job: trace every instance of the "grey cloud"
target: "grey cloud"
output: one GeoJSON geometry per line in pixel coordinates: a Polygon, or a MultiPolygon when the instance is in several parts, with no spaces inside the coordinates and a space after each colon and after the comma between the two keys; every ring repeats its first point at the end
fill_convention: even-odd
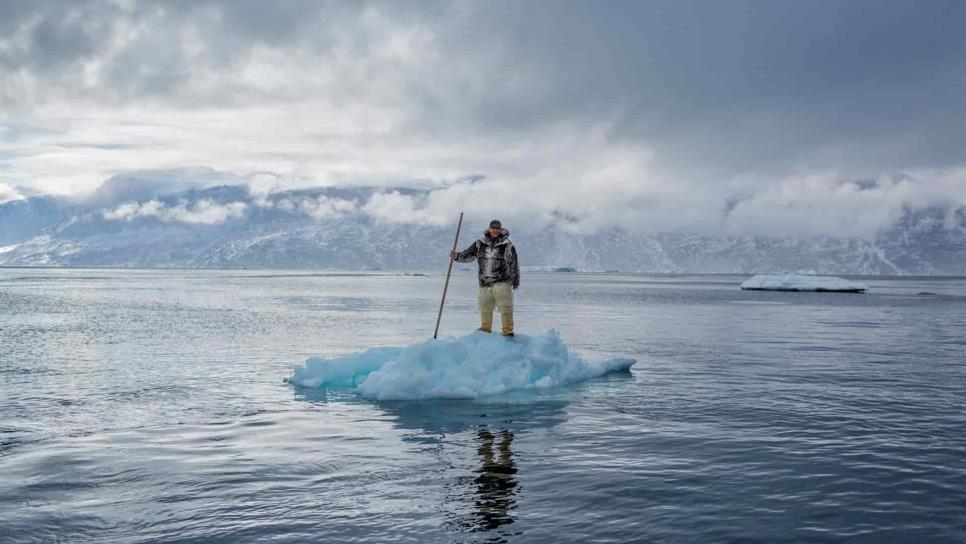
{"type": "Polygon", "coordinates": [[[873,2],[686,2],[574,4],[580,16],[562,19],[563,25],[546,31],[540,40],[547,62],[553,62],[553,44],[570,44],[578,57],[556,62],[564,76],[553,87],[577,89],[575,99],[566,98],[562,104],[593,104],[599,112],[614,102],[628,105],[616,137],[643,139],[668,160],[681,166],[697,163],[729,176],[745,169],[784,166],[791,160],[817,167],[902,168],[945,165],[961,160],[952,143],[966,137],[966,111],[960,106],[966,83],[966,34],[959,31],[966,19],[966,5],[956,2],[921,4],[873,2]]]}
{"type": "Polygon", "coordinates": [[[125,11],[109,2],[30,3],[32,13],[20,2],[5,2],[6,35],[26,21],[39,16],[31,43],[14,64],[47,67],[102,53],[111,32],[124,25],[143,25],[146,31],[131,42],[121,65],[137,60],[171,79],[203,75],[196,68],[232,69],[258,43],[281,47],[306,44],[328,54],[340,29],[352,31],[352,40],[342,43],[353,60],[364,62],[374,39],[358,21],[368,6],[376,6],[393,24],[422,26],[431,33],[441,59],[431,80],[415,81],[427,74],[415,69],[409,81],[428,101],[425,107],[458,105],[465,98],[475,99],[482,127],[525,123],[534,118],[625,108],[628,134],[646,134],[651,129],[693,124],[709,117],[730,121],[758,111],[781,115],[808,112],[816,129],[845,113],[836,125],[858,120],[874,124],[876,115],[907,116],[895,106],[912,106],[914,112],[936,112],[940,107],[921,100],[928,94],[948,105],[963,87],[963,66],[966,41],[960,29],[966,18],[966,4],[940,1],[922,5],[873,1],[768,3],[754,2],[559,2],[548,4],[497,2],[460,4],[330,3],[311,1],[264,2],[254,1],[142,2],[125,11]],[[202,31],[201,66],[181,66],[168,57],[191,62],[180,49],[188,25],[202,31]],[[546,81],[530,94],[503,95],[508,80],[528,77],[546,81]],[[496,66],[492,71],[477,71],[487,60],[496,66]]]}
{"type": "Polygon", "coordinates": [[[26,68],[41,73],[55,70],[95,54],[105,46],[118,11],[113,5],[102,2],[72,2],[68,3],[11,1],[0,3],[0,39],[6,42],[6,50],[0,54],[0,60],[6,69],[14,70],[26,68]]]}
{"type": "MultiPolygon", "coordinates": [[[[581,153],[628,161],[626,154],[651,153],[645,167],[621,169],[628,202],[668,227],[689,197],[705,216],[708,209],[752,229],[757,215],[811,189],[847,200],[855,206],[897,206],[905,186],[863,195],[836,192],[841,181],[884,179],[903,172],[962,167],[966,136],[966,2],[939,0],[917,4],[868,0],[779,2],[654,1],[464,2],[179,1],[134,2],[0,2],[0,64],[28,75],[23,81],[6,77],[0,88],[0,117],[29,117],[38,105],[84,101],[107,108],[149,102],[177,111],[205,108],[247,108],[321,100],[332,111],[364,111],[385,125],[351,134],[318,130],[317,142],[325,161],[350,149],[412,149],[410,178],[432,178],[420,169],[433,160],[446,172],[487,174],[485,184],[541,178],[528,187],[559,199],[558,186],[578,185],[580,173],[606,172],[607,165],[556,167],[581,153]],[[666,187],[656,191],[644,177],[657,174],[666,187]],[[443,149],[426,160],[421,149],[443,149]],[[324,146],[341,137],[332,151],[324,146]]],[[[593,210],[574,200],[549,209],[578,223],[593,210]]],[[[362,179],[386,174],[363,170],[326,172],[327,179],[362,179]]],[[[921,175],[923,189],[948,175],[921,175]]],[[[885,214],[879,212],[854,230],[863,231],[885,214]]]]}

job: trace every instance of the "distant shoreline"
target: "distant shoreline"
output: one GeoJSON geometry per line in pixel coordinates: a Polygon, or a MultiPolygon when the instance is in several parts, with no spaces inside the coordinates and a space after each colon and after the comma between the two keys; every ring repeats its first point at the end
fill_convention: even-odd
{"type": "MultiPolygon", "coordinates": [[[[116,266],[16,266],[0,265],[0,270],[90,270],[133,271],[237,271],[266,272],[334,275],[434,277],[443,274],[438,271],[416,270],[410,269],[388,270],[344,269],[334,268],[282,268],[260,267],[138,267],[116,266]]],[[[522,268],[525,274],[558,275],[584,275],[674,277],[701,276],[719,277],[752,276],[760,272],[670,272],[624,271],[609,270],[605,271],[583,270],[578,269],[562,271],[552,269],[557,267],[546,267],[540,266],[533,269],[522,268]]],[[[857,274],[834,274],[846,278],[906,279],[933,280],[966,279],[966,275],[879,275],[857,274]]],[[[454,275],[475,275],[473,271],[454,269],[454,275]]]]}

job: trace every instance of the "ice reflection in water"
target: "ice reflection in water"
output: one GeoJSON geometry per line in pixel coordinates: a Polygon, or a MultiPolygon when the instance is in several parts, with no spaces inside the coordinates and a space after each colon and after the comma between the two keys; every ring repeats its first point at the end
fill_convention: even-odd
{"type": "MultiPolygon", "coordinates": [[[[516,435],[545,431],[565,421],[569,400],[558,398],[561,393],[568,397],[580,391],[578,385],[574,390],[545,393],[530,393],[518,392],[487,399],[463,400],[396,401],[372,404],[394,419],[394,427],[405,432],[403,441],[429,448],[438,460],[437,467],[443,475],[441,493],[442,528],[456,535],[480,534],[485,542],[503,542],[526,533],[509,527],[515,522],[518,503],[524,498],[519,465],[516,460],[513,445],[516,435]]],[[[298,388],[298,398],[312,403],[341,402],[358,402],[361,406],[370,404],[343,390],[298,388]]]]}

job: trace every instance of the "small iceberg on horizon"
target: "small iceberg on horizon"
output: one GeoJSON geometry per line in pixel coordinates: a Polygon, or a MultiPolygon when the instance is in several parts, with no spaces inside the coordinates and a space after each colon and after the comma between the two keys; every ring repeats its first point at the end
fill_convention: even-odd
{"type": "Polygon", "coordinates": [[[792,273],[788,274],[758,274],[739,285],[744,290],[796,291],[863,293],[869,288],[864,284],[830,276],[814,276],[792,273]]]}
{"type": "Polygon", "coordinates": [[[552,330],[538,335],[518,335],[509,339],[497,334],[474,332],[465,336],[430,340],[404,347],[380,347],[332,358],[311,357],[286,380],[293,385],[310,388],[352,388],[364,398],[376,400],[471,399],[515,390],[540,389],[575,383],[616,371],[625,371],[637,361],[631,358],[615,357],[593,362],[570,352],[557,331],[552,330]]]}

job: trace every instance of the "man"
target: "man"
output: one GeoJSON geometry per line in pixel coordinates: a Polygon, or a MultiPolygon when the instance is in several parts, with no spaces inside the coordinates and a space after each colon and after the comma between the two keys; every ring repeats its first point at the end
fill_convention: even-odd
{"type": "Polygon", "coordinates": [[[501,315],[503,336],[513,337],[513,290],[518,288],[520,275],[516,251],[509,239],[509,231],[502,228],[500,220],[493,220],[482,238],[476,241],[462,252],[452,251],[450,257],[459,262],[468,262],[475,258],[479,266],[478,277],[480,287],[479,304],[481,315],[481,331],[491,333],[494,307],[498,309],[501,315]]]}

